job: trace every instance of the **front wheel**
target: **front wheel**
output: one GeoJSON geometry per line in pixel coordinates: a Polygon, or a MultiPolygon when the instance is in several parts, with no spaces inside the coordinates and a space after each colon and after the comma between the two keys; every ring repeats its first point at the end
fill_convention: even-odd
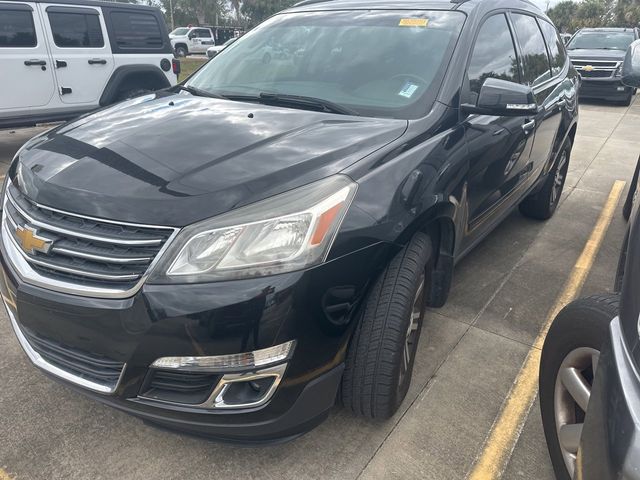
{"type": "Polygon", "coordinates": [[[341,391],[342,403],[355,413],[370,418],[387,419],[397,411],[408,391],[426,304],[432,244],[429,236],[418,232],[400,253],[395,256],[372,288],[364,304],[361,317],[348,350],[341,391]]]}
{"type": "Polygon", "coordinates": [[[186,47],[182,46],[179,46],[175,48],[175,53],[177,57],[185,57],[188,55],[188,51],[186,47]]]}
{"type": "Polygon", "coordinates": [[[536,193],[528,197],[521,203],[519,207],[522,214],[528,217],[540,220],[546,220],[552,217],[559,203],[567,175],[572,145],[571,139],[567,139],[560,152],[541,189],[536,193]]]}
{"type": "Polygon", "coordinates": [[[597,371],[599,356],[604,342],[607,337],[609,324],[618,314],[619,296],[614,294],[592,296],[574,301],[563,309],[555,319],[547,335],[542,352],[539,376],[539,386],[540,404],[543,426],[551,461],[558,480],[570,480],[574,475],[578,450],[594,377],[597,371]]]}

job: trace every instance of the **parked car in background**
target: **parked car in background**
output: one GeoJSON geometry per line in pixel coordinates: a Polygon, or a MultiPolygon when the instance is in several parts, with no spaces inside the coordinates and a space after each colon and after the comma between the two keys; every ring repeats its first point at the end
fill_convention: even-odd
{"type": "Polygon", "coordinates": [[[239,37],[233,37],[225,42],[224,44],[211,47],[210,46],[207,50],[207,56],[209,59],[213,58],[217,55],[223,50],[235,42],[239,37]]]}
{"type": "Polygon", "coordinates": [[[98,400],[165,427],[246,443],[296,437],[324,420],[338,399],[355,414],[384,420],[396,413],[408,391],[427,306],[440,307],[447,301],[455,264],[516,209],[536,220],[550,219],[559,204],[577,128],[579,78],[569,61],[562,41],[548,17],[527,0],[407,1],[399,8],[395,0],[310,0],[278,14],[240,38],[226,53],[213,58],[182,84],[162,92],[113,106],[33,138],[15,156],[4,184],[0,290],[13,328],[28,357],[42,370],[98,400]],[[267,59],[265,44],[278,54],[267,59]]]}
{"type": "Polygon", "coordinates": [[[205,27],[179,27],[171,32],[169,36],[172,46],[177,57],[184,57],[190,54],[199,53],[205,53],[208,48],[216,44],[215,39],[214,32],[211,28],[205,27]]]}
{"type": "Polygon", "coordinates": [[[601,99],[611,101],[615,101],[628,106],[631,102],[636,89],[625,85],[621,81],[621,70],[626,51],[631,43],[639,38],[638,28],[584,28],[575,33],[567,46],[571,61],[582,77],[582,84],[580,90],[581,98],[601,99]]]}
{"type": "Polygon", "coordinates": [[[39,0],[9,2],[0,0],[0,64],[2,68],[0,111],[0,128],[32,125],[45,122],[65,120],[112,103],[173,85],[177,80],[172,50],[160,9],[139,5],[77,0],[52,3],[39,0]]]}
{"type": "MultiPolygon", "coordinates": [[[[561,311],[552,324],[543,347],[539,380],[540,402],[544,430],[554,470],[559,480],[579,479],[588,480],[640,479],[640,433],[640,301],[640,206],[637,201],[638,173],[637,168],[630,189],[631,206],[628,229],[622,249],[616,277],[615,293],[598,295],[578,300],[570,304],[561,311]]],[[[622,80],[627,86],[640,87],[640,41],[636,41],[629,50],[624,65],[622,80]]]]}

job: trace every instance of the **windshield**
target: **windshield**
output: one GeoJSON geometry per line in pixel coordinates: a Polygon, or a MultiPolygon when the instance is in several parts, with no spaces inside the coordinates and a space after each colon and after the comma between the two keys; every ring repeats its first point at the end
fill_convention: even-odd
{"type": "Polygon", "coordinates": [[[360,115],[401,118],[417,118],[426,114],[435,98],[465,18],[461,12],[425,11],[335,11],[337,12],[295,13],[277,15],[243,37],[197,72],[186,84],[207,92],[224,95],[258,95],[266,93],[315,97],[349,109],[360,115]]]}
{"type": "Polygon", "coordinates": [[[189,28],[183,27],[181,28],[177,28],[170,33],[171,35],[182,36],[187,34],[189,30],[189,28]]]}
{"type": "Polygon", "coordinates": [[[634,36],[632,32],[578,32],[567,46],[568,50],[579,49],[596,49],[619,50],[626,51],[628,47],[634,40],[634,36]]]}

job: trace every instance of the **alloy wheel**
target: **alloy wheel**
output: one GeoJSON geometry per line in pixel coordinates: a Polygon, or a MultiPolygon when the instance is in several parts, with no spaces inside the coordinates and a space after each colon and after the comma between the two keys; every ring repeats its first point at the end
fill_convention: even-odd
{"type": "Polygon", "coordinates": [[[566,148],[564,149],[558,163],[554,176],[554,183],[552,188],[551,197],[551,204],[554,205],[558,202],[563,188],[566,176],[567,164],[568,157],[566,148]]]}
{"type": "Polygon", "coordinates": [[[600,352],[592,348],[586,347],[581,347],[571,351],[564,359],[558,372],[556,379],[554,395],[554,406],[556,430],[562,455],[569,474],[573,477],[576,464],[576,459],[587,409],[591,393],[591,389],[598,362],[600,352]]]}
{"type": "Polygon", "coordinates": [[[419,285],[414,298],[410,315],[408,326],[405,337],[399,381],[399,387],[401,389],[407,377],[410,374],[412,357],[415,353],[415,349],[418,339],[421,317],[423,313],[424,299],[424,294],[425,274],[420,275],[419,285]]]}

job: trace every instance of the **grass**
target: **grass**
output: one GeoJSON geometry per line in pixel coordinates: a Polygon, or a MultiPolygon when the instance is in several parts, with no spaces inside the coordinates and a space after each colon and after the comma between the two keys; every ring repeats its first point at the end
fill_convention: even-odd
{"type": "Polygon", "coordinates": [[[191,56],[189,57],[185,57],[180,59],[181,63],[181,72],[177,80],[180,82],[187,78],[197,69],[204,63],[208,60],[206,56],[191,56]]]}

